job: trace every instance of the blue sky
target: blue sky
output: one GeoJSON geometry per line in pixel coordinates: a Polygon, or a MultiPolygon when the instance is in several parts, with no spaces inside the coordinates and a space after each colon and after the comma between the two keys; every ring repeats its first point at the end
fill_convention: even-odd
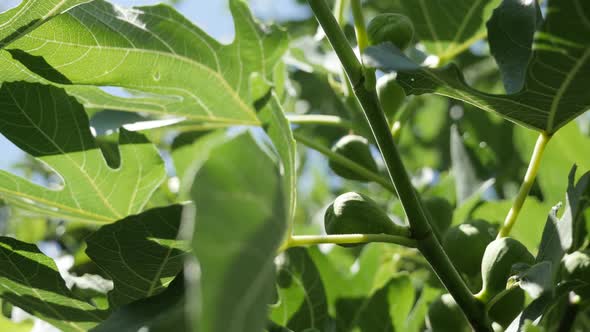
{"type": "MultiPolygon", "coordinates": [[[[228,0],[184,0],[177,7],[180,12],[213,37],[224,43],[228,43],[232,41],[234,34],[234,28],[232,20],[228,7],[228,0]]],[[[281,21],[289,18],[298,19],[307,18],[310,14],[309,9],[305,6],[297,4],[292,0],[250,0],[251,7],[255,15],[264,21],[281,21]]],[[[11,166],[23,158],[24,153],[0,135],[0,169],[14,171],[11,166]]],[[[111,0],[111,2],[126,6],[152,5],[163,1],[160,0],[111,0]]],[[[21,0],[1,0],[0,7],[0,11],[16,6],[21,0]]]]}

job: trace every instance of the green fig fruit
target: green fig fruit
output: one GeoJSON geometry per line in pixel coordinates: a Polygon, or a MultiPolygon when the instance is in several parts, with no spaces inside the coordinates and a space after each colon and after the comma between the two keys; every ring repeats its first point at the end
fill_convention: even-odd
{"type": "Polygon", "coordinates": [[[436,332],[460,332],[469,330],[469,324],[466,318],[450,294],[444,294],[429,305],[426,321],[426,324],[429,331],[436,332]]]}
{"type": "Polygon", "coordinates": [[[395,45],[401,50],[403,50],[408,47],[412,40],[414,35],[414,27],[411,20],[404,15],[392,13],[386,13],[375,16],[370,22],[367,29],[370,45],[376,45],[382,43],[389,42],[395,45]]]}
{"type": "Polygon", "coordinates": [[[429,214],[434,226],[436,227],[440,234],[444,234],[448,230],[452,223],[454,209],[452,205],[445,199],[440,197],[433,196],[422,199],[423,206],[429,214]]]}
{"type": "Polygon", "coordinates": [[[402,105],[404,101],[406,96],[404,90],[395,79],[396,75],[394,74],[388,74],[383,76],[378,79],[376,87],[379,101],[387,119],[391,122],[394,120],[395,115],[402,105]]]}
{"type": "Polygon", "coordinates": [[[479,273],[482,260],[487,245],[495,239],[495,230],[492,225],[483,220],[473,220],[454,227],[450,228],[443,238],[443,246],[452,262],[459,271],[471,276],[475,276],[479,273]]]}
{"type": "Polygon", "coordinates": [[[499,324],[504,328],[507,328],[510,324],[523,310],[525,302],[525,292],[520,288],[513,288],[500,299],[492,305],[488,312],[488,314],[491,320],[499,324]]]}
{"type": "Polygon", "coordinates": [[[523,244],[512,238],[504,237],[495,240],[490,243],[485,250],[481,265],[482,285],[482,290],[476,296],[485,303],[502,291],[506,289],[507,282],[511,274],[512,266],[517,263],[532,264],[536,261],[534,257],[523,244]]]}
{"type": "Polygon", "coordinates": [[[370,198],[362,194],[354,192],[348,192],[337,197],[333,203],[327,209],[324,216],[324,224],[326,233],[330,235],[339,234],[378,234],[401,235],[405,236],[409,235],[407,229],[394,223],[384,211],[370,198]]]}
{"type": "MultiPolygon", "coordinates": [[[[345,157],[355,162],[369,170],[376,173],[379,171],[376,163],[372,156],[370,149],[368,140],[361,136],[355,135],[347,135],[339,139],[332,148],[332,151],[345,157]]],[[[361,181],[369,181],[369,180],[350,169],[330,159],[329,164],[330,168],[338,175],[347,179],[361,181]]]]}

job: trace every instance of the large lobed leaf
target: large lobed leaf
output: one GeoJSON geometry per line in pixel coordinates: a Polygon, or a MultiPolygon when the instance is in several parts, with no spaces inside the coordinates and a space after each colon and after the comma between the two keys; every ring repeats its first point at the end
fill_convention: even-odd
{"type": "Polygon", "coordinates": [[[366,56],[367,63],[387,71],[399,71],[398,79],[408,94],[435,93],[464,101],[484,110],[495,112],[510,120],[528,127],[551,134],[585,111],[590,107],[590,95],[586,91],[584,80],[590,73],[590,26],[587,21],[590,14],[590,3],[576,0],[553,0],[548,3],[547,16],[540,29],[535,35],[532,55],[526,71],[526,77],[522,89],[516,93],[505,95],[493,95],[478,91],[467,85],[460,70],[453,65],[438,69],[421,68],[406,57],[392,45],[384,44],[368,49],[366,56]]]}
{"type": "Polygon", "coordinates": [[[162,159],[155,148],[143,135],[121,130],[119,142],[120,164],[116,169],[109,167],[90,130],[87,116],[83,108],[74,98],[67,95],[64,90],[55,87],[26,83],[4,83],[0,89],[0,132],[20,148],[46,164],[59,174],[63,180],[63,188],[51,189],[32,183],[25,179],[4,171],[0,171],[0,195],[6,200],[17,206],[25,206],[29,209],[49,215],[56,215],[70,219],[97,222],[111,222],[141,211],[153,193],[165,178],[165,171],[162,159]]]}
{"type": "Polygon", "coordinates": [[[194,216],[194,229],[193,248],[200,265],[200,289],[202,305],[198,314],[197,329],[201,331],[261,331],[266,323],[267,305],[271,302],[272,288],[274,281],[274,258],[287,224],[288,214],[283,183],[276,165],[249,134],[243,134],[213,150],[209,159],[197,173],[191,193],[197,211],[194,215],[187,213],[190,221],[194,216]]]}
{"type": "Polygon", "coordinates": [[[235,41],[228,45],[222,45],[190,22],[169,6],[161,5],[128,9],[101,0],[97,0],[77,7],[41,26],[9,46],[12,55],[22,63],[17,65],[7,52],[0,52],[6,69],[5,76],[13,80],[49,80],[56,83],[71,84],[67,89],[88,107],[106,107],[119,110],[138,111],[179,116],[202,121],[238,124],[259,124],[253,108],[249,84],[251,74],[256,73],[266,78],[271,78],[272,70],[287,46],[286,33],[274,27],[264,28],[254,21],[245,3],[240,0],[230,1],[236,32],[235,41]],[[139,93],[135,98],[116,98],[94,88],[83,87],[83,85],[124,87],[139,93]],[[48,71],[58,75],[47,75],[48,71]],[[23,64],[27,70],[21,71],[23,64]]]}

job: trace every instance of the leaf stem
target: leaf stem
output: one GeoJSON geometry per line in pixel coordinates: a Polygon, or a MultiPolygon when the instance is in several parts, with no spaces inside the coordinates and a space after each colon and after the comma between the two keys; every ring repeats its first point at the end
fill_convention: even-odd
{"type": "Polygon", "coordinates": [[[434,234],[419,197],[413,187],[411,181],[392,137],[388,123],[378,101],[374,85],[369,86],[362,66],[324,0],[307,0],[341,62],[354,88],[354,92],[360,103],[384,160],[389,175],[395,187],[411,227],[412,237],[417,241],[417,247],[428,261],[441,281],[456,301],[476,331],[493,331],[483,305],[475,299],[448,257],[434,234]]]}
{"type": "Polygon", "coordinates": [[[513,203],[511,208],[506,217],[503,225],[499,231],[498,238],[505,237],[509,235],[515,223],[533,184],[539,169],[544,150],[551,137],[548,133],[542,132],[538,138],[531,157],[528,168],[518,193],[513,203]]]}
{"type": "Polygon", "coordinates": [[[383,234],[339,234],[337,235],[305,235],[293,236],[279,248],[279,252],[280,252],[292,247],[313,245],[322,244],[359,244],[375,242],[390,243],[398,244],[406,247],[415,248],[417,245],[416,241],[408,237],[383,234]]]}
{"type": "Polygon", "coordinates": [[[354,20],[354,24],[359,51],[362,53],[369,45],[368,36],[366,28],[366,23],[362,9],[361,0],[351,0],[351,7],[354,20]]]}
{"type": "Polygon", "coordinates": [[[301,114],[303,115],[295,114],[288,114],[286,116],[289,122],[296,124],[317,124],[321,125],[341,127],[349,129],[353,128],[353,124],[349,121],[338,116],[329,115],[313,114],[301,114]]]}
{"type": "Polygon", "coordinates": [[[392,193],[396,193],[395,189],[391,183],[391,182],[379,174],[375,173],[352,160],[345,157],[332,151],[323,145],[307,137],[296,132],[294,132],[294,136],[297,141],[321,153],[330,159],[355,172],[363,177],[379,184],[392,193]]]}

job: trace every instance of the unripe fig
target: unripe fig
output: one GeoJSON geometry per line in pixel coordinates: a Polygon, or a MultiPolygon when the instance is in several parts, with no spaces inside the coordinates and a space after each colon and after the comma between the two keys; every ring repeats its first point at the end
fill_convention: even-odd
{"type": "Polygon", "coordinates": [[[575,251],[575,252],[565,255],[562,260],[561,265],[561,275],[563,280],[573,280],[575,279],[589,283],[590,283],[590,251],[575,251]]]}
{"type": "Polygon", "coordinates": [[[482,258],[488,244],[494,240],[495,236],[495,228],[484,220],[475,220],[450,228],[443,238],[443,246],[452,262],[458,270],[470,276],[476,276],[480,270],[482,258]]]}
{"type": "Polygon", "coordinates": [[[482,285],[482,289],[476,296],[484,302],[487,302],[497,294],[506,289],[506,285],[507,281],[510,276],[512,267],[515,263],[533,264],[535,260],[533,256],[522,243],[512,238],[504,237],[493,241],[487,246],[481,263],[482,285]]]}
{"type": "Polygon", "coordinates": [[[492,306],[489,310],[488,314],[491,320],[499,324],[504,328],[507,328],[510,324],[518,315],[523,310],[525,302],[525,292],[520,288],[514,288],[495,303],[492,306]]]}
{"type": "Polygon", "coordinates": [[[402,87],[395,81],[396,74],[388,74],[383,76],[378,79],[376,87],[379,100],[382,108],[388,120],[392,121],[396,113],[402,105],[406,96],[404,91],[402,87]]]}
{"type": "MultiPolygon", "coordinates": [[[[341,155],[376,173],[379,171],[376,163],[371,154],[368,140],[361,136],[355,135],[346,135],[336,142],[332,149],[332,151],[341,155]]],[[[338,175],[347,179],[361,181],[367,181],[369,180],[348,168],[334,161],[330,160],[329,163],[330,168],[338,175]]]]}
{"type": "Polygon", "coordinates": [[[325,229],[327,234],[378,234],[401,235],[407,235],[407,230],[403,227],[395,224],[381,208],[371,199],[365,195],[354,192],[348,192],[337,197],[333,204],[329,206],[325,213],[324,220],[325,229]]]}
{"type": "Polygon", "coordinates": [[[367,29],[370,44],[374,45],[386,42],[390,42],[402,50],[408,47],[413,38],[414,32],[414,27],[410,19],[404,15],[392,13],[387,13],[385,14],[380,14],[374,17],[370,22],[367,29]]]}
{"type": "Polygon", "coordinates": [[[443,294],[443,295],[430,304],[427,315],[426,322],[429,331],[436,332],[459,332],[468,330],[469,326],[468,321],[450,294],[443,294]]]}
{"type": "Polygon", "coordinates": [[[448,229],[452,223],[453,215],[454,210],[452,205],[445,199],[440,197],[433,196],[422,199],[424,207],[431,217],[433,224],[441,234],[445,233],[448,229]]]}

